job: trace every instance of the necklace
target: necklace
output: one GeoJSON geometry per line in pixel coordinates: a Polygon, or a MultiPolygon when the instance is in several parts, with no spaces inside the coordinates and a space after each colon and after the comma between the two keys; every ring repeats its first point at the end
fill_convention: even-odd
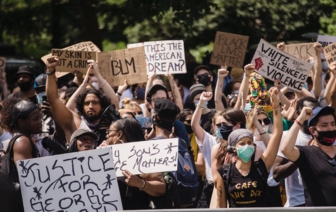
{"type": "Polygon", "coordinates": [[[247,171],[238,169],[238,170],[243,177],[244,175],[244,177],[248,175],[250,171],[250,170],[247,171]]]}

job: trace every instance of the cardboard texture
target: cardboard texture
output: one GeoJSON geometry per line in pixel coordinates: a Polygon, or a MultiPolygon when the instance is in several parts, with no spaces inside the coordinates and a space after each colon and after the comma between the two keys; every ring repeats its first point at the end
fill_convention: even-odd
{"type": "Polygon", "coordinates": [[[265,40],[261,39],[253,58],[251,63],[255,65],[256,72],[265,77],[271,80],[279,79],[284,85],[296,91],[302,92],[301,90],[306,81],[312,67],[312,64],[309,63],[288,54],[278,49],[267,42],[265,40]]]}
{"type": "Polygon", "coordinates": [[[315,44],[313,43],[304,43],[300,44],[292,44],[286,45],[284,52],[285,52],[297,58],[299,58],[305,60],[310,57],[315,57],[316,53],[313,45],[315,44]]]}
{"type": "Polygon", "coordinates": [[[85,74],[86,74],[89,67],[87,61],[93,59],[91,60],[96,60],[96,52],[82,51],[74,51],[58,49],[52,49],[52,55],[54,56],[58,56],[59,60],[59,64],[57,67],[57,71],[60,72],[74,72],[72,71],[77,70],[85,74]]]}
{"type": "Polygon", "coordinates": [[[327,62],[329,66],[332,65],[330,64],[336,61],[336,43],[333,43],[329,45],[324,48],[324,54],[327,62]]]}
{"type": "MultiPolygon", "coordinates": [[[[87,42],[83,42],[75,44],[74,45],[63,48],[62,50],[80,51],[91,51],[100,52],[100,50],[94,43],[90,41],[85,41],[87,42]]],[[[42,57],[41,59],[46,65],[47,61],[47,57],[48,58],[53,55],[51,53],[42,57]]]]}
{"type": "Polygon", "coordinates": [[[222,32],[217,31],[215,39],[214,46],[214,48],[211,56],[211,60],[210,63],[214,65],[225,65],[225,64],[230,67],[239,67],[239,68],[243,67],[244,63],[245,54],[247,49],[248,41],[249,37],[247,36],[240,35],[222,32]]]}
{"type": "Polygon", "coordinates": [[[5,71],[6,63],[6,58],[4,57],[0,57],[0,73],[1,75],[3,71],[4,72],[5,71]]]}
{"type": "Polygon", "coordinates": [[[99,68],[101,74],[107,81],[111,86],[118,86],[124,84],[124,80],[127,80],[127,83],[130,84],[142,83],[147,82],[147,78],[146,69],[144,47],[138,47],[136,48],[119,50],[108,52],[103,52],[97,53],[97,57],[99,68]]]}

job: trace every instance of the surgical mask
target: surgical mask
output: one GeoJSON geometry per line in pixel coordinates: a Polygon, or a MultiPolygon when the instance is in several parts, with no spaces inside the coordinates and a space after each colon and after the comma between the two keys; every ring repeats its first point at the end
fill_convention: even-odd
{"type": "MultiPolygon", "coordinates": [[[[197,107],[199,103],[199,100],[195,100],[194,105],[195,103],[195,107],[197,107]]],[[[208,103],[207,101],[204,105],[204,108],[207,108],[208,103]]]]}
{"type": "Polygon", "coordinates": [[[315,130],[318,132],[318,136],[316,137],[319,143],[320,143],[325,146],[329,146],[333,145],[334,141],[335,143],[336,135],[336,130],[330,131],[319,131],[315,130]]]}
{"type": "Polygon", "coordinates": [[[208,73],[203,73],[205,74],[201,74],[197,76],[198,80],[199,83],[205,85],[203,86],[207,86],[210,85],[211,81],[210,80],[210,76],[209,78],[208,73]]]}
{"type": "Polygon", "coordinates": [[[264,125],[266,126],[262,126],[265,132],[268,133],[269,131],[269,125],[264,125]]]}
{"type": "Polygon", "coordinates": [[[324,72],[328,70],[329,69],[327,61],[323,61],[322,64],[322,69],[324,72]]]}
{"type": "Polygon", "coordinates": [[[241,146],[237,148],[237,155],[243,162],[247,163],[251,158],[254,152],[255,151],[254,146],[246,145],[245,146],[241,146]]]}
{"type": "Polygon", "coordinates": [[[219,129],[222,139],[227,140],[228,140],[228,138],[230,134],[233,130],[233,126],[226,126],[222,124],[220,128],[219,129]]]}
{"type": "Polygon", "coordinates": [[[220,130],[221,129],[217,128],[215,134],[216,132],[216,136],[221,139],[223,139],[222,134],[221,136],[220,130]]]}
{"type": "Polygon", "coordinates": [[[191,125],[188,125],[184,124],[185,127],[188,134],[194,133],[193,132],[191,125]]]}
{"type": "Polygon", "coordinates": [[[24,82],[18,82],[18,87],[19,85],[20,90],[24,92],[29,90],[29,89],[33,87],[33,81],[27,81],[29,82],[22,81],[24,82]]]}
{"type": "Polygon", "coordinates": [[[46,96],[46,92],[42,92],[37,94],[38,103],[41,105],[43,104],[43,96],[46,96]]]}
{"type": "Polygon", "coordinates": [[[92,82],[91,85],[95,90],[99,90],[99,84],[96,82],[92,82]]]}

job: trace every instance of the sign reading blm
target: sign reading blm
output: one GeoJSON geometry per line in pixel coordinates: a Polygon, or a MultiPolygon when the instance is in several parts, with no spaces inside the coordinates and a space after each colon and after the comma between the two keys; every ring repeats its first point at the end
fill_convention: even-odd
{"type": "Polygon", "coordinates": [[[264,40],[262,38],[255,53],[251,63],[255,65],[256,72],[269,79],[274,80],[278,79],[286,86],[296,91],[301,92],[303,86],[307,79],[309,73],[312,67],[312,64],[296,58],[278,49],[264,40]]]}
{"type": "Polygon", "coordinates": [[[164,139],[148,141],[138,142],[134,142],[109,146],[106,146],[112,148],[113,155],[113,159],[115,163],[115,170],[117,177],[123,177],[122,171],[129,170],[133,175],[140,174],[171,171],[177,171],[178,155],[178,138],[173,139],[164,139]]]}
{"type": "Polygon", "coordinates": [[[97,53],[99,69],[100,74],[102,75],[111,86],[118,86],[124,84],[124,81],[127,80],[127,83],[131,85],[134,84],[147,82],[147,78],[145,60],[145,53],[143,47],[137,47],[139,48],[116,50],[118,51],[105,52],[101,52],[97,53]]]}
{"type": "Polygon", "coordinates": [[[99,149],[47,157],[18,161],[17,164],[23,201],[25,211],[56,211],[87,212],[91,211],[100,212],[122,210],[122,205],[117,180],[114,169],[114,165],[110,149],[99,149]]]}
{"type": "Polygon", "coordinates": [[[225,65],[232,67],[239,67],[239,68],[243,67],[245,55],[247,49],[248,41],[249,37],[240,35],[227,33],[217,31],[216,35],[213,52],[211,56],[211,60],[210,63],[216,65],[225,65]]]}
{"type": "Polygon", "coordinates": [[[58,56],[59,62],[59,63],[56,69],[60,72],[73,72],[71,71],[77,70],[83,73],[84,74],[86,74],[89,67],[87,60],[96,60],[96,52],[82,51],[74,51],[58,49],[52,49],[52,55],[54,56],[58,56]]]}
{"type": "Polygon", "coordinates": [[[152,75],[153,73],[160,74],[164,74],[168,72],[172,74],[182,74],[187,73],[185,61],[184,44],[183,40],[169,40],[165,41],[157,41],[140,43],[130,44],[127,45],[127,48],[132,48],[142,46],[144,46],[146,59],[147,74],[152,75]]]}

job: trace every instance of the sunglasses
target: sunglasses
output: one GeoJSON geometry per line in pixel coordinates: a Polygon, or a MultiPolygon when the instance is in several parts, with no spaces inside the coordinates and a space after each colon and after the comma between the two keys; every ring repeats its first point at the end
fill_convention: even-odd
{"type": "Polygon", "coordinates": [[[217,127],[218,128],[220,128],[222,125],[227,126],[229,126],[225,123],[224,122],[215,124],[217,127]]]}
{"type": "Polygon", "coordinates": [[[190,125],[191,125],[191,120],[186,120],[183,122],[185,122],[190,125]]]}
{"type": "Polygon", "coordinates": [[[259,120],[258,118],[258,120],[261,125],[264,124],[265,125],[269,125],[271,122],[272,121],[268,118],[266,118],[264,119],[259,120]]]}
{"type": "Polygon", "coordinates": [[[336,173],[336,161],[334,157],[333,159],[328,161],[329,163],[333,168],[336,173]]]}

